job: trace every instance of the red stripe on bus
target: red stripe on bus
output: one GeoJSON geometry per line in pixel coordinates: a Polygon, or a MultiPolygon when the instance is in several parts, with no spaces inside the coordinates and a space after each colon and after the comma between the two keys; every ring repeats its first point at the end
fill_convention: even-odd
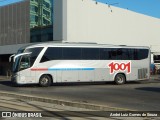
{"type": "Polygon", "coordinates": [[[49,69],[47,68],[32,68],[31,71],[47,71],[49,69]]]}

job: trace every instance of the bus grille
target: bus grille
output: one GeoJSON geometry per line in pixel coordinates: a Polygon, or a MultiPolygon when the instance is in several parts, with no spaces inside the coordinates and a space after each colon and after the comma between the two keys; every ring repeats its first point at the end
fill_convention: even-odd
{"type": "Polygon", "coordinates": [[[147,76],[148,70],[145,68],[141,68],[143,69],[138,69],[138,79],[142,79],[147,78],[147,76]]]}

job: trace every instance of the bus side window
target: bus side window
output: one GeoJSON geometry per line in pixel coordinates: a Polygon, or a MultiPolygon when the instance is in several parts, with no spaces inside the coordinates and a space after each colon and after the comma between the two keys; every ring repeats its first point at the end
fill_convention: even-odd
{"type": "Polygon", "coordinates": [[[146,49],[139,49],[138,55],[138,59],[141,60],[142,59],[146,59],[148,56],[148,52],[150,52],[146,49]]]}
{"type": "Polygon", "coordinates": [[[129,49],[123,48],[122,51],[121,60],[130,60],[130,58],[129,49]]]}
{"type": "Polygon", "coordinates": [[[103,60],[108,60],[109,58],[109,48],[101,48],[100,51],[100,59],[103,60]]]}
{"type": "Polygon", "coordinates": [[[62,48],[58,48],[54,47],[56,48],[52,47],[48,47],[43,56],[40,62],[43,63],[41,62],[46,62],[52,60],[61,60],[62,58],[62,48]]]}
{"type": "Polygon", "coordinates": [[[82,60],[99,60],[100,59],[99,48],[82,48],[82,60]]]}
{"type": "Polygon", "coordinates": [[[63,59],[66,60],[80,60],[81,58],[81,48],[63,48],[63,59]]]}

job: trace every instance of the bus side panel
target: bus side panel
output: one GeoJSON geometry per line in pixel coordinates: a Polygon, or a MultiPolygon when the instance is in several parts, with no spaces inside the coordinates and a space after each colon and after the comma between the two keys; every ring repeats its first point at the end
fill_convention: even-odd
{"type": "Polygon", "coordinates": [[[95,71],[95,81],[111,81],[110,78],[110,73],[109,75],[110,70],[107,68],[97,68],[95,71]]]}
{"type": "Polygon", "coordinates": [[[24,70],[23,70],[17,73],[18,77],[17,82],[19,84],[25,84],[30,83],[28,84],[35,83],[36,83],[34,79],[35,75],[35,72],[34,71],[30,71],[30,69],[26,69],[24,70]]]}
{"type": "Polygon", "coordinates": [[[131,70],[131,73],[128,75],[126,76],[130,76],[127,80],[127,81],[131,81],[136,80],[138,79],[137,74],[137,68],[133,67],[131,70]]]}
{"type": "MultiPolygon", "coordinates": [[[[52,71],[49,71],[45,74],[48,74],[52,76],[52,79],[53,83],[57,82],[59,79],[56,78],[58,78],[57,75],[57,71],[53,70],[55,71],[50,70],[52,71]]],[[[61,80],[62,79],[60,79],[60,80],[61,80]]]]}
{"type": "Polygon", "coordinates": [[[79,72],[78,77],[78,81],[81,82],[91,82],[95,80],[95,71],[93,70],[79,70],[78,74],[79,72]]]}
{"type": "Polygon", "coordinates": [[[134,61],[132,63],[132,67],[130,77],[131,78],[130,81],[137,80],[142,80],[149,79],[150,73],[150,61],[148,59],[144,59],[146,60],[134,61]]]}
{"type": "Polygon", "coordinates": [[[85,71],[87,72],[86,77],[86,83],[88,80],[89,82],[94,81],[95,81],[95,70],[90,70],[92,71],[85,71]]]}
{"type": "Polygon", "coordinates": [[[58,82],[56,83],[62,82],[62,71],[56,71],[56,78],[53,74],[54,79],[53,82],[55,83],[58,82]]]}
{"type": "Polygon", "coordinates": [[[82,70],[80,70],[78,76],[79,81],[84,82],[88,81],[86,80],[87,76],[87,72],[82,70]]]}
{"type": "Polygon", "coordinates": [[[62,82],[77,82],[78,80],[78,71],[76,70],[65,70],[63,71],[62,72],[62,82]]]}

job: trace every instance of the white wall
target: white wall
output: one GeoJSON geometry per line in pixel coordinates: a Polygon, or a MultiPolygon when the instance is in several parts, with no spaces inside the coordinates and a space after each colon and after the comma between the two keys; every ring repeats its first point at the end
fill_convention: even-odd
{"type": "MultiPolygon", "coordinates": [[[[160,23],[160,19],[136,13],[128,10],[115,7],[111,6],[110,8],[108,5],[100,3],[96,4],[96,2],[91,0],[67,0],[67,31],[67,35],[66,37],[67,41],[82,42],[93,42],[109,44],[128,45],[134,45],[151,46],[158,45],[160,46],[160,23]]],[[[158,46],[158,51],[160,51],[160,47],[159,47],[158,46]]]]}

